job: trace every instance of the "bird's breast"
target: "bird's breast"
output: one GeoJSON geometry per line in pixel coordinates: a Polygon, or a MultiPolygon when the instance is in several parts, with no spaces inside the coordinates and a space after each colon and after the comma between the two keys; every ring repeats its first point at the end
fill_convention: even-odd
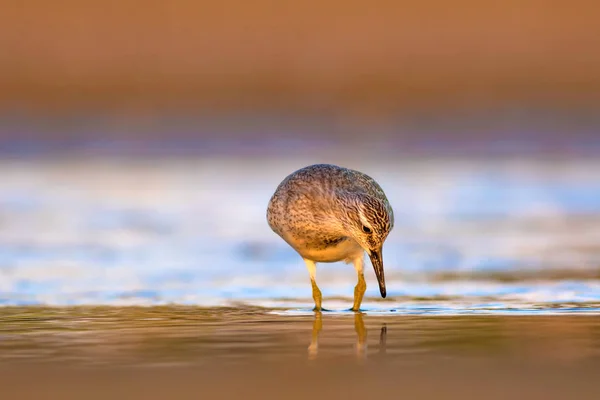
{"type": "Polygon", "coordinates": [[[304,258],[312,260],[316,262],[335,262],[344,260],[348,262],[359,256],[363,251],[360,245],[353,239],[349,237],[342,236],[338,237],[325,238],[317,240],[311,240],[295,237],[285,238],[288,243],[304,258]]]}

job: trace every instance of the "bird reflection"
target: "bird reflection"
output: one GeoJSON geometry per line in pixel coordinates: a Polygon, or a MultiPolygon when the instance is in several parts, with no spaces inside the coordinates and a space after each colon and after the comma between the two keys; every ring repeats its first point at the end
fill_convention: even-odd
{"type": "Polygon", "coordinates": [[[379,354],[383,356],[386,352],[387,344],[387,327],[384,323],[381,328],[379,346],[379,354]]]}
{"type": "Polygon", "coordinates": [[[322,328],[322,312],[315,312],[315,319],[314,319],[310,345],[309,346],[309,359],[315,359],[318,354],[318,336],[322,328]]]}
{"type": "MultiPolygon", "coordinates": [[[[355,344],[355,355],[357,359],[362,360],[367,358],[367,332],[362,313],[354,313],[354,326],[357,336],[355,344]]],[[[314,318],[310,344],[308,348],[308,357],[312,360],[317,358],[318,354],[318,338],[323,326],[322,317],[322,312],[315,312],[315,318],[314,318]]],[[[379,354],[385,354],[386,350],[387,328],[385,324],[381,328],[379,342],[379,354]]]]}
{"type": "Polygon", "coordinates": [[[367,330],[365,326],[362,313],[356,312],[354,315],[354,325],[357,336],[357,340],[355,346],[355,352],[356,358],[361,360],[366,358],[367,350],[367,330]]]}

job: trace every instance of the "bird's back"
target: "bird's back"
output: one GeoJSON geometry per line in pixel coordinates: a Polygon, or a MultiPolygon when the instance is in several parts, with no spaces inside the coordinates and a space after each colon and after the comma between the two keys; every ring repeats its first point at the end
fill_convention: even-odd
{"type": "Polygon", "coordinates": [[[280,184],[270,200],[267,212],[267,218],[270,226],[278,235],[283,235],[285,230],[291,227],[306,224],[314,224],[328,219],[335,211],[335,198],[339,192],[358,192],[379,198],[387,204],[387,199],[383,191],[374,179],[361,172],[329,164],[316,164],[297,170],[285,178],[280,184]]]}

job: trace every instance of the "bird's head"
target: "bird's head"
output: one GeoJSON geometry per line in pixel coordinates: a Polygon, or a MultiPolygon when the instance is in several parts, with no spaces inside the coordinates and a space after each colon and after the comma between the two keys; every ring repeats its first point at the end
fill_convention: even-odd
{"type": "Polygon", "coordinates": [[[351,202],[344,207],[347,211],[346,220],[346,228],[350,233],[354,240],[366,251],[369,256],[378,280],[381,296],[386,298],[386,292],[382,253],[382,247],[388,235],[393,228],[394,222],[393,210],[385,197],[382,198],[363,193],[352,193],[345,196],[346,202],[351,202]]]}

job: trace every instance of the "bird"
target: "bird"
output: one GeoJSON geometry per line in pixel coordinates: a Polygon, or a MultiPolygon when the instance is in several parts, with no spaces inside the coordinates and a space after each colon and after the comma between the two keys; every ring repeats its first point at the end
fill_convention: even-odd
{"type": "Polygon", "coordinates": [[[348,264],[352,263],[357,274],[358,282],[354,289],[354,300],[351,311],[359,311],[367,285],[364,276],[364,253],[368,254],[378,282],[381,297],[386,298],[386,289],[382,251],[383,245],[394,226],[394,215],[393,210],[382,188],[373,178],[359,171],[330,164],[315,164],[300,169],[285,177],[276,189],[269,201],[267,209],[267,221],[271,229],[296,251],[303,259],[308,270],[312,288],[312,296],[315,304],[314,311],[322,311],[322,294],[316,282],[316,264],[343,261],[348,264]]]}

